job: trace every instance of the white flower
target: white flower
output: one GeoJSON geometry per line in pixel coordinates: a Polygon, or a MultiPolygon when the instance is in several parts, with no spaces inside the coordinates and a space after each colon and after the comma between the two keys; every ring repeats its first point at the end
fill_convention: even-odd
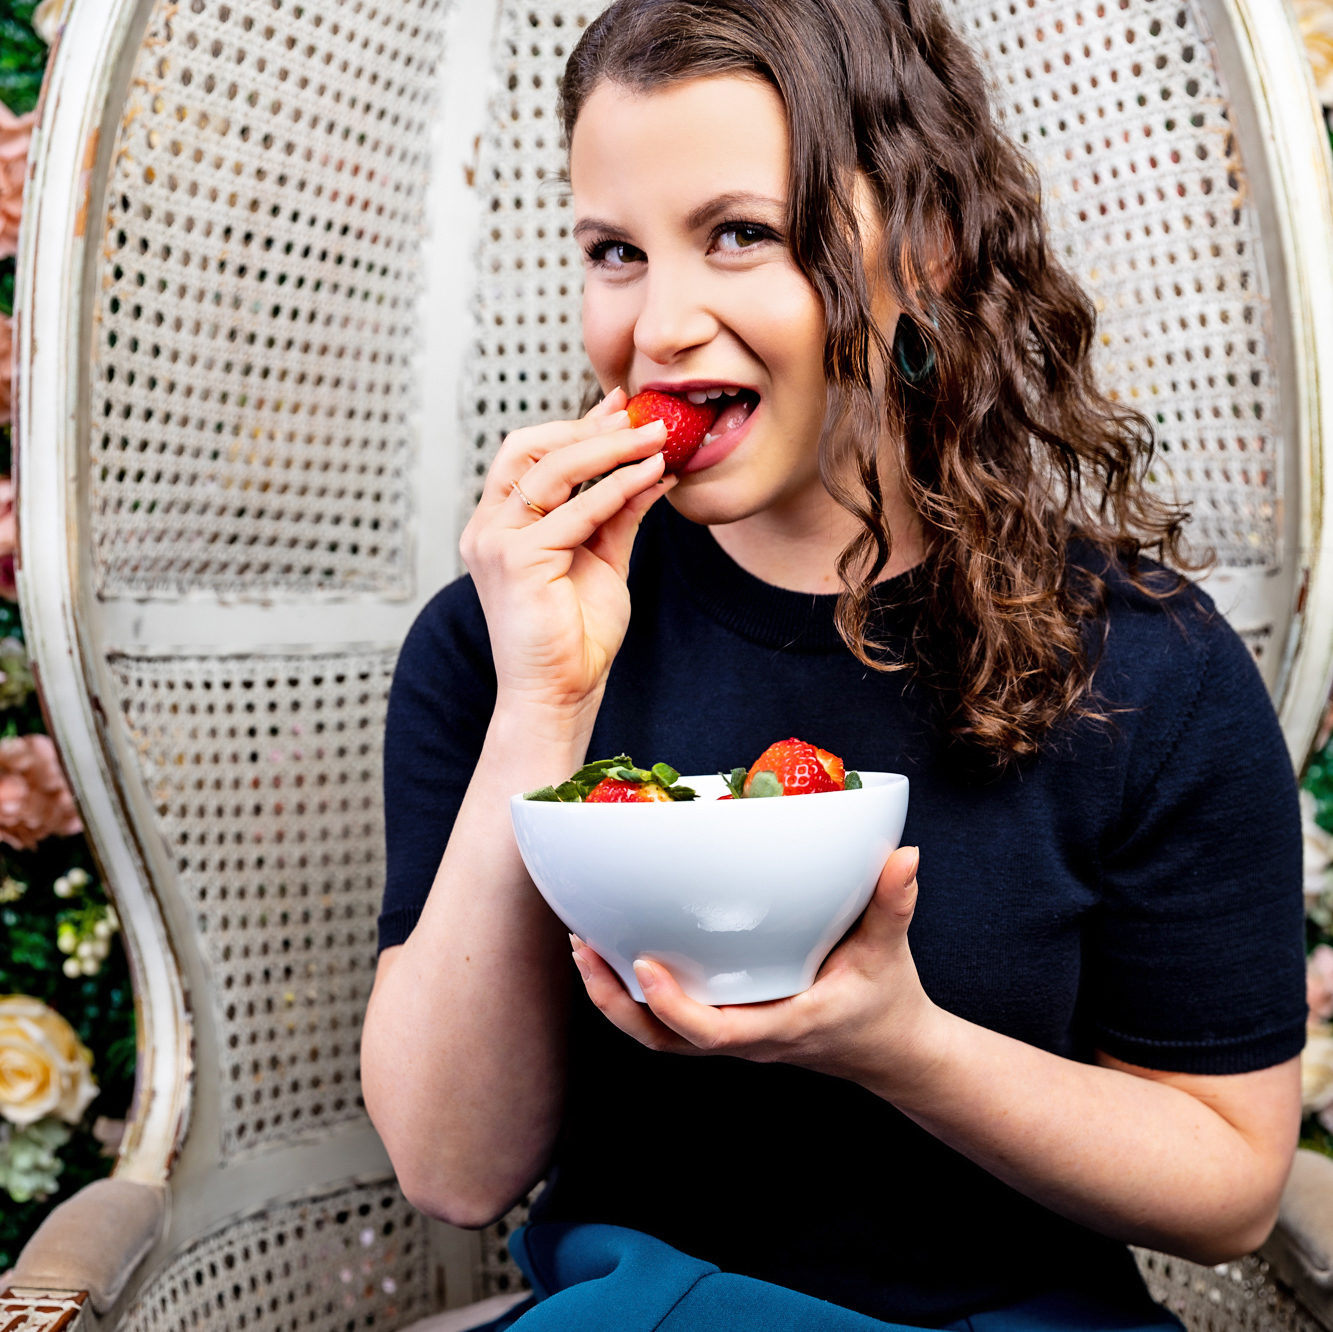
{"type": "Polygon", "coordinates": [[[0,638],[0,708],[16,707],[22,704],[35,689],[35,682],[25,648],[22,642],[13,637],[0,638]]]}
{"type": "Polygon", "coordinates": [[[9,1130],[0,1139],[0,1185],[15,1202],[23,1203],[34,1199],[41,1200],[55,1191],[63,1165],[57,1152],[70,1140],[70,1129],[54,1118],[45,1118],[25,1128],[9,1130]]]}
{"type": "Polygon", "coordinates": [[[1302,1106],[1305,1114],[1316,1113],[1333,1104],[1333,1025],[1313,1021],[1308,1024],[1306,1045],[1301,1057],[1302,1106]]]}
{"type": "Polygon", "coordinates": [[[1308,913],[1316,906],[1323,894],[1333,887],[1333,879],[1330,875],[1330,868],[1333,863],[1333,837],[1317,823],[1315,817],[1317,806],[1314,794],[1302,789],[1300,796],[1302,822],[1304,895],[1308,913]]]}

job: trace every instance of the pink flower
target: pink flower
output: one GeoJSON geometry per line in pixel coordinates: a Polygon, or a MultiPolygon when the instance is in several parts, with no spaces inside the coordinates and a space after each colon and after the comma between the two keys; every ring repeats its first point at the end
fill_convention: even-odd
{"type": "Polygon", "coordinates": [[[17,117],[0,102],[0,260],[16,255],[19,223],[22,209],[22,195],[32,129],[35,123],[35,111],[17,117]]]}
{"type": "Polygon", "coordinates": [[[1325,1022],[1333,1016],[1333,947],[1320,943],[1311,952],[1307,960],[1307,1000],[1311,1018],[1325,1022]]]}
{"type": "Polygon", "coordinates": [[[15,555],[17,538],[13,480],[0,476],[0,596],[11,601],[18,600],[15,577],[15,555]]]}
{"type": "Polygon", "coordinates": [[[82,825],[58,761],[54,744],[49,736],[37,734],[0,739],[0,841],[18,849],[32,850],[47,836],[69,836],[81,832],[82,825]]]}

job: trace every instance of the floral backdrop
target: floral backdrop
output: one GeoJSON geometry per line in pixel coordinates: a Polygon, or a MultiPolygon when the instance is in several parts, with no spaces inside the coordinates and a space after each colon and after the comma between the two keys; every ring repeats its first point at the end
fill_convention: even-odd
{"type": "Polygon", "coordinates": [[[54,1204],[110,1169],[133,1088],[135,1044],[132,992],[114,910],[109,906],[34,692],[14,585],[15,526],[11,477],[12,327],[16,251],[29,140],[50,41],[59,22],[63,0],[0,0],[0,1274],[14,1264],[19,1248],[54,1204]]]}
{"type": "MultiPolygon", "coordinates": [[[[115,911],[109,904],[35,696],[13,584],[15,533],[11,474],[12,328],[16,252],[29,141],[49,50],[67,0],[0,0],[0,1274],[12,1265],[24,1241],[54,1204],[111,1168],[133,1089],[135,1046],[133,999],[115,911]]],[[[1303,1064],[1304,1144],[1333,1155],[1333,719],[1331,708],[1303,781],[1309,1013],[1308,1042],[1303,1064]]],[[[1293,0],[1333,133],[1333,0],[1293,0]]]]}

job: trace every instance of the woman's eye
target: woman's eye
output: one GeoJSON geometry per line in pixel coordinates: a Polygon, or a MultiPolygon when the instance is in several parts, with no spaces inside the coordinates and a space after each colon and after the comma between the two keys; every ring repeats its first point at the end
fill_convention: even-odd
{"type": "Polygon", "coordinates": [[[608,239],[594,242],[585,249],[586,260],[591,266],[612,269],[621,269],[644,258],[641,251],[626,242],[608,239]]]}
{"type": "Polygon", "coordinates": [[[768,228],[757,224],[739,223],[727,223],[717,231],[718,248],[726,250],[740,250],[752,248],[763,242],[776,239],[775,234],[768,228]]]}

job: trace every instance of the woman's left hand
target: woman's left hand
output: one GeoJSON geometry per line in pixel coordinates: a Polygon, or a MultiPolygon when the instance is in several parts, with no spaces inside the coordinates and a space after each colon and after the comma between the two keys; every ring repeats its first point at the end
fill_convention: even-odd
{"type": "Polygon", "coordinates": [[[906,938],[916,902],[918,853],[915,848],[899,848],[885,863],[872,898],[855,928],[827,957],[812,987],[798,995],[765,1003],[712,1007],[689,998],[662,964],[641,959],[634,967],[647,1004],[635,1002],[611,968],[587,945],[572,936],[575,960],[592,1001],[615,1026],[652,1050],[682,1054],[724,1054],[758,1061],[789,1063],[862,1082],[882,1082],[886,1066],[915,1067],[921,1058],[930,1063],[929,1035],[935,1010],[921,986],[906,938]],[[901,1059],[910,1050],[917,1058],[901,1059]]]}

